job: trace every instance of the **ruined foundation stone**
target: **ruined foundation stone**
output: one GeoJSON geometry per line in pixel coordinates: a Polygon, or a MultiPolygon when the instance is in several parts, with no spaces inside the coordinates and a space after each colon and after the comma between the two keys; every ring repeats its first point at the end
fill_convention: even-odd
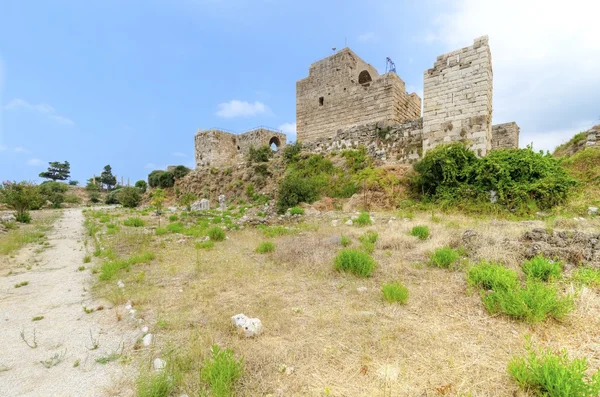
{"type": "Polygon", "coordinates": [[[425,152],[441,144],[445,144],[457,141],[465,141],[469,147],[473,149],[478,156],[484,156],[492,147],[492,83],[493,77],[491,61],[491,54],[486,35],[475,40],[473,45],[437,57],[434,67],[424,72],[423,148],[425,152]]]}
{"type": "Polygon", "coordinates": [[[588,131],[587,132],[587,137],[586,146],[591,147],[599,147],[600,149],[600,124],[593,127],[588,131]]]}
{"type": "Polygon", "coordinates": [[[518,148],[519,142],[520,127],[514,122],[509,123],[494,125],[492,127],[492,140],[491,149],[505,149],[518,148]]]}

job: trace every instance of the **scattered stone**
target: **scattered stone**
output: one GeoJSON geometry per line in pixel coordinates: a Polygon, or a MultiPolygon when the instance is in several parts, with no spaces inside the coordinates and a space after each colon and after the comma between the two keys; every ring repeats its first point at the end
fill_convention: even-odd
{"type": "Polygon", "coordinates": [[[490,203],[494,204],[497,203],[498,198],[497,196],[497,192],[493,190],[491,190],[490,193],[490,203]]]}
{"type": "Polygon", "coordinates": [[[151,345],[153,339],[153,335],[150,333],[149,333],[145,335],[142,340],[143,345],[147,347],[151,345]]]}
{"type": "Polygon", "coordinates": [[[191,207],[192,211],[200,211],[209,210],[210,208],[210,204],[209,200],[205,199],[201,199],[191,204],[191,207]]]}
{"type": "Polygon", "coordinates": [[[257,318],[249,318],[243,314],[240,314],[232,316],[232,321],[234,326],[239,329],[243,331],[246,337],[253,337],[259,335],[262,331],[262,325],[261,321],[257,318]]]}
{"type": "Polygon", "coordinates": [[[0,223],[9,223],[16,222],[16,218],[15,218],[14,214],[10,213],[6,214],[1,214],[0,217],[0,223]]]}
{"type": "Polygon", "coordinates": [[[219,201],[219,210],[221,211],[225,211],[226,209],[226,199],[225,195],[222,194],[218,197],[219,201]]]}
{"type": "Polygon", "coordinates": [[[589,215],[598,215],[599,213],[599,208],[597,207],[589,207],[588,210],[589,215]]]}
{"type": "Polygon", "coordinates": [[[346,224],[345,225],[351,226],[353,225],[353,221],[354,220],[350,219],[344,223],[346,224]]]}
{"type": "Polygon", "coordinates": [[[125,284],[121,281],[123,280],[118,280],[117,283],[118,288],[122,288],[121,289],[125,287],[125,284]]]}
{"type": "Polygon", "coordinates": [[[148,333],[149,331],[149,327],[147,326],[143,326],[141,330],[144,335],[148,333]]]}
{"type": "Polygon", "coordinates": [[[166,361],[162,359],[158,358],[157,358],[153,360],[153,366],[154,370],[158,371],[164,369],[166,366],[166,361]]]}
{"type": "Polygon", "coordinates": [[[177,207],[170,206],[172,207],[168,207],[168,211],[173,213],[178,211],[177,207]]]}
{"type": "Polygon", "coordinates": [[[363,286],[362,287],[358,287],[357,290],[357,292],[362,293],[364,293],[368,291],[368,288],[363,286]]]}
{"type": "Polygon", "coordinates": [[[478,235],[479,234],[475,231],[471,229],[469,229],[462,233],[462,240],[467,243],[468,243],[474,240],[478,235]]]}

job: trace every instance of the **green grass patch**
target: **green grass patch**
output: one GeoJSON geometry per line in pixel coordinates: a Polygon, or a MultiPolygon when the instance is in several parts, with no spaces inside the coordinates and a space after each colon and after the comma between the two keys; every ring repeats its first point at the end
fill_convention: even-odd
{"type": "Polygon", "coordinates": [[[146,224],[145,223],[141,218],[133,217],[131,217],[123,221],[123,225],[131,227],[142,227],[146,224]]]}
{"type": "Polygon", "coordinates": [[[206,240],[208,241],[204,241],[195,243],[195,247],[198,249],[210,249],[214,247],[214,241],[210,240],[206,240]]]}
{"type": "Polygon", "coordinates": [[[595,288],[600,288],[600,269],[596,269],[588,266],[584,267],[581,267],[575,270],[572,275],[572,281],[580,285],[583,285],[595,288]]]}
{"type": "Polygon", "coordinates": [[[339,271],[349,272],[360,277],[371,277],[376,266],[375,260],[365,252],[359,250],[346,248],[341,250],[336,257],[334,261],[334,268],[339,271]]]}
{"type": "Polygon", "coordinates": [[[129,270],[131,266],[137,264],[151,261],[156,256],[151,252],[146,252],[141,254],[132,256],[127,259],[116,260],[103,263],[100,269],[100,274],[99,276],[100,280],[107,281],[113,279],[119,271],[124,270],[129,270]]]}
{"type": "Polygon", "coordinates": [[[83,263],[90,263],[92,258],[91,259],[91,255],[87,254],[86,254],[83,259],[83,263]]]}
{"type": "Polygon", "coordinates": [[[174,233],[182,233],[185,228],[184,224],[181,222],[176,222],[174,223],[170,223],[166,228],[169,232],[174,233]]]}
{"type": "Polygon", "coordinates": [[[291,215],[304,215],[305,211],[303,208],[299,207],[293,207],[289,209],[291,215]]]}
{"type": "Polygon", "coordinates": [[[24,286],[26,286],[30,283],[28,281],[24,281],[19,283],[18,283],[14,285],[14,288],[20,288],[24,286]]]}
{"type": "Polygon", "coordinates": [[[407,302],[409,293],[407,288],[399,282],[390,283],[383,285],[382,290],[383,296],[385,300],[391,303],[399,303],[404,304],[407,302]]]}
{"type": "Polygon", "coordinates": [[[7,255],[13,252],[18,250],[24,246],[31,243],[35,243],[39,242],[44,239],[45,235],[44,231],[36,230],[27,230],[25,231],[17,229],[15,230],[11,230],[5,235],[0,238],[0,255],[7,255]]]}
{"type": "Polygon", "coordinates": [[[155,229],[155,235],[157,235],[158,236],[167,234],[168,232],[167,228],[160,227],[155,229]]]}
{"type": "Polygon", "coordinates": [[[169,371],[162,370],[157,372],[147,372],[143,373],[138,377],[137,384],[137,390],[136,397],[167,397],[171,396],[176,387],[176,383],[169,371]]]}
{"type": "Polygon", "coordinates": [[[420,239],[420,240],[424,240],[428,239],[430,235],[430,231],[428,227],[426,226],[421,225],[419,226],[414,226],[411,230],[409,235],[414,236],[420,239]]]}
{"type": "Polygon", "coordinates": [[[211,357],[204,362],[200,374],[200,380],[206,384],[210,389],[212,396],[217,397],[229,397],[234,396],[234,385],[241,376],[243,372],[243,359],[236,359],[233,354],[233,351],[229,349],[222,350],[219,346],[213,345],[211,351],[211,357]]]}
{"type": "Polygon", "coordinates": [[[35,322],[40,321],[44,319],[44,316],[37,316],[32,318],[32,322],[35,322]]]}
{"type": "Polygon", "coordinates": [[[547,281],[561,277],[562,271],[562,263],[558,261],[552,261],[540,255],[538,255],[522,264],[522,269],[529,279],[530,278],[542,281],[547,281]]]}
{"type": "Polygon", "coordinates": [[[226,237],[225,231],[219,227],[212,227],[212,228],[208,230],[208,235],[211,241],[220,242],[220,241],[224,241],[226,237]]]}
{"type": "Polygon", "coordinates": [[[430,254],[429,261],[429,265],[434,267],[441,268],[449,268],[459,260],[461,255],[459,251],[448,247],[436,248],[433,253],[430,254]]]}
{"type": "Polygon", "coordinates": [[[481,262],[481,263],[470,268],[467,273],[467,281],[469,285],[482,288],[485,290],[492,290],[496,291],[501,290],[511,290],[517,288],[519,285],[517,273],[500,265],[486,262],[481,262]]]}
{"type": "Polygon", "coordinates": [[[340,244],[344,247],[346,247],[352,244],[352,240],[347,236],[342,235],[340,239],[340,244]]]}
{"type": "Polygon", "coordinates": [[[262,242],[256,249],[256,252],[259,253],[263,254],[273,252],[275,249],[275,245],[273,242],[265,241],[266,242],[262,242]]]}
{"type": "Polygon", "coordinates": [[[294,233],[295,231],[294,229],[290,229],[283,226],[276,225],[270,226],[269,226],[260,225],[256,227],[263,232],[264,236],[268,238],[272,238],[290,234],[294,233]]]}
{"type": "Polygon", "coordinates": [[[372,221],[368,212],[362,212],[353,222],[354,225],[363,226],[368,226],[372,224],[372,221]]]}
{"type": "Polygon", "coordinates": [[[172,216],[171,214],[168,218],[170,222],[174,222],[178,221],[179,218],[178,215],[174,214],[172,216]]]}

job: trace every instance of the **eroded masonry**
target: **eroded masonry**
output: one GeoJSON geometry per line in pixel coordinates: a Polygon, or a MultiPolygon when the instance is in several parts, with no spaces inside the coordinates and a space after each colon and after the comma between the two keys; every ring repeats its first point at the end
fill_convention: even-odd
{"type": "MultiPolygon", "coordinates": [[[[441,144],[462,141],[479,156],[485,156],[491,149],[518,148],[520,130],[515,122],[492,125],[492,108],[493,76],[491,54],[487,36],[476,38],[473,45],[438,56],[432,67],[424,72],[423,100],[415,93],[408,93],[403,80],[393,70],[380,75],[375,68],[361,59],[347,47],[309,66],[309,76],[296,82],[296,114],[297,136],[305,151],[320,153],[364,146],[374,158],[387,162],[411,163],[421,158],[423,154],[441,144]]],[[[238,136],[219,130],[199,131],[196,135],[196,167],[231,165],[241,160],[251,145],[271,145],[274,138],[278,140],[278,147],[285,144],[285,134],[266,128],[259,134],[255,130],[238,136]]]]}

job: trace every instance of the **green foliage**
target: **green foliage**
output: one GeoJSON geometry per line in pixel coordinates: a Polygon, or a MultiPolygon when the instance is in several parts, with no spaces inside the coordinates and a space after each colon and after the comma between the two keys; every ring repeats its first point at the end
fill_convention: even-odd
{"type": "Polygon", "coordinates": [[[353,224],[360,226],[368,226],[372,224],[372,222],[369,213],[365,212],[362,212],[353,222],[353,224]]]}
{"type": "Polygon", "coordinates": [[[575,397],[597,397],[600,393],[600,369],[592,376],[587,376],[588,364],[586,358],[582,358],[570,360],[565,350],[557,354],[549,350],[537,352],[529,345],[527,349],[527,355],[513,358],[508,365],[508,372],[513,379],[523,390],[540,396],[575,397]]]}
{"type": "Polygon", "coordinates": [[[212,227],[212,228],[208,230],[208,235],[211,241],[214,241],[219,242],[225,240],[226,236],[224,230],[219,227],[212,227]]]}
{"type": "Polygon", "coordinates": [[[361,277],[371,277],[376,265],[375,260],[365,252],[359,250],[346,248],[341,250],[336,257],[334,261],[334,268],[339,271],[349,272],[361,277]]]}
{"type": "Polygon", "coordinates": [[[236,359],[233,354],[233,351],[229,349],[222,350],[218,345],[213,345],[211,349],[211,357],[204,362],[200,374],[200,380],[210,387],[211,394],[215,397],[230,397],[234,396],[234,385],[241,376],[243,372],[243,359],[236,359]]]}
{"type": "Polygon", "coordinates": [[[148,185],[146,181],[142,180],[137,180],[139,181],[136,181],[134,186],[139,189],[141,193],[145,193],[147,189],[148,185]]]}
{"type": "Polygon", "coordinates": [[[460,258],[460,254],[457,250],[447,247],[443,247],[441,248],[436,248],[433,253],[430,254],[429,265],[434,267],[447,269],[452,265],[456,263],[460,258]]]}
{"type": "Polygon", "coordinates": [[[167,371],[161,370],[163,371],[143,373],[139,376],[137,383],[137,390],[136,397],[169,397],[176,386],[172,375],[167,371]]]}
{"type": "Polygon", "coordinates": [[[316,182],[310,179],[305,179],[293,174],[290,174],[285,176],[280,184],[279,188],[277,206],[278,212],[283,213],[289,208],[293,207],[303,202],[312,203],[318,199],[318,188],[316,182]]]}
{"type": "Polygon", "coordinates": [[[141,195],[139,189],[135,187],[124,187],[116,190],[116,198],[123,207],[128,208],[134,208],[138,206],[141,200],[141,195]]]}
{"type": "Polygon", "coordinates": [[[166,171],[156,170],[151,172],[148,176],[148,183],[150,187],[155,188],[169,188],[174,186],[175,180],[173,173],[166,171]]]}
{"type": "Polygon", "coordinates": [[[142,227],[146,224],[145,223],[141,218],[135,217],[129,217],[129,218],[123,221],[123,225],[131,227],[142,227]]]}
{"type": "Polygon", "coordinates": [[[63,162],[63,163],[55,161],[56,162],[49,162],[48,170],[39,174],[39,177],[52,180],[53,181],[61,180],[61,181],[69,179],[70,175],[70,165],[68,161],[63,162]]]}
{"type": "Polygon", "coordinates": [[[575,270],[572,275],[572,280],[578,284],[579,284],[595,288],[600,288],[600,269],[593,268],[588,266],[584,266],[586,267],[581,267],[575,270]]]}
{"type": "Polygon", "coordinates": [[[167,228],[160,227],[155,229],[155,235],[159,236],[162,235],[166,234],[168,232],[167,228]]]}
{"type": "Polygon", "coordinates": [[[586,141],[587,137],[587,132],[580,132],[572,137],[569,141],[560,145],[556,147],[553,153],[554,156],[557,157],[567,154],[569,148],[575,148],[582,143],[586,141]]]}
{"type": "Polygon", "coordinates": [[[342,235],[340,239],[340,243],[343,247],[347,247],[347,246],[351,245],[352,242],[350,238],[346,236],[342,235]]]}
{"type": "Polygon", "coordinates": [[[39,206],[42,200],[38,187],[32,183],[26,182],[24,181],[19,183],[6,181],[0,185],[0,203],[4,203],[11,209],[15,210],[16,212],[15,216],[17,221],[23,223],[28,223],[32,220],[29,214],[29,210],[30,210],[39,206]]]}
{"type": "Polygon", "coordinates": [[[262,254],[271,252],[275,250],[275,246],[274,243],[266,241],[264,242],[263,242],[256,248],[256,252],[262,254]]]}
{"type": "Polygon", "coordinates": [[[158,214],[161,214],[164,202],[166,199],[166,193],[163,189],[159,188],[157,188],[152,191],[151,196],[151,204],[155,209],[158,214]]]}
{"type": "Polygon", "coordinates": [[[172,171],[173,176],[175,180],[180,179],[186,176],[191,171],[188,167],[181,165],[177,165],[172,171]]]}
{"type": "Polygon", "coordinates": [[[182,195],[181,196],[179,200],[180,205],[185,206],[187,211],[190,212],[191,210],[191,206],[198,198],[196,195],[190,192],[187,192],[182,195]]]}
{"type": "Polygon", "coordinates": [[[118,195],[119,189],[116,189],[109,192],[108,193],[105,198],[105,204],[109,204],[110,205],[115,204],[119,204],[118,195]]]}
{"type": "Polygon", "coordinates": [[[113,279],[117,274],[121,270],[128,270],[133,265],[151,261],[156,256],[151,252],[146,252],[141,254],[132,256],[130,258],[105,262],[101,265],[99,278],[104,281],[108,281],[113,279]]]}
{"type": "Polygon", "coordinates": [[[497,264],[483,262],[470,268],[467,274],[467,280],[468,284],[475,287],[479,287],[485,290],[492,290],[496,291],[501,290],[512,290],[519,287],[518,276],[516,272],[497,264]]]}
{"type": "Polygon", "coordinates": [[[43,183],[39,186],[39,190],[42,197],[43,201],[51,201],[53,208],[60,208],[65,199],[65,192],[69,189],[67,184],[59,182],[52,181],[48,181],[43,183]]]}
{"type": "Polygon", "coordinates": [[[169,219],[170,222],[174,222],[178,221],[179,218],[177,214],[172,214],[174,215],[170,215],[168,219],[169,219]]]}
{"type": "Polygon", "coordinates": [[[346,163],[346,167],[353,172],[357,172],[362,170],[372,165],[372,159],[367,155],[367,151],[365,146],[359,146],[358,150],[346,150],[342,151],[341,156],[345,159],[346,163]]]}
{"type": "Polygon", "coordinates": [[[358,238],[362,243],[375,244],[378,239],[378,233],[374,231],[369,231],[367,232],[358,238]]]}
{"type": "Polygon", "coordinates": [[[398,303],[404,304],[407,302],[409,293],[407,288],[399,282],[384,284],[382,288],[382,292],[385,300],[391,303],[397,302],[398,303]]]}
{"type": "Polygon", "coordinates": [[[255,163],[268,162],[271,157],[273,156],[273,152],[271,148],[267,145],[263,145],[258,148],[251,146],[249,149],[247,157],[249,161],[255,163]]]}
{"type": "Polygon", "coordinates": [[[441,145],[427,152],[424,158],[414,166],[417,175],[412,181],[414,190],[432,200],[448,206],[474,202],[490,205],[490,191],[497,192],[497,204],[514,212],[528,213],[535,209],[546,209],[565,202],[569,191],[577,183],[567,173],[558,160],[542,152],[534,152],[531,148],[523,149],[508,149],[494,150],[484,157],[478,159],[473,152],[460,143],[441,145]]]}
{"type": "Polygon", "coordinates": [[[549,260],[540,254],[522,264],[522,269],[526,276],[535,280],[546,281],[560,277],[562,273],[562,262],[549,260]]]}
{"type": "Polygon", "coordinates": [[[174,222],[176,223],[170,223],[166,228],[169,232],[174,233],[183,233],[183,232],[185,228],[183,223],[179,222],[174,222]]]}
{"type": "Polygon", "coordinates": [[[414,226],[411,230],[410,235],[419,238],[420,240],[424,240],[428,239],[430,235],[430,231],[428,227],[429,226],[425,226],[421,225],[422,226],[414,226]]]}
{"type": "Polygon", "coordinates": [[[302,146],[300,142],[294,142],[296,143],[286,145],[283,150],[283,157],[286,163],[288,164],[293,163],[298,161],[302,148],[302,146]]]}
{"type": "Polygon", "coordinates": [[[549,317],[558,320],[562,319],[565,315],[573,309],[573,298],[569,296],[560,297],[555,286],[551,285],[550,286],[538,281],[532,280],[528,280],[525,287],[521,287],[505,290],[499,289],[487,294],[482,294],[483,303],[490,314],[503,313],[511,317],[533,323],[542,321],[549,317]]]}
{"type": "Polygon", "coordinates": [[[299,207],[294,207],[290,208],[290,214],[293,215],[304,215],[305,211],[303,208],[299,207]]]}
{"type": "Polygon", "coordinates": [[[75,180],[71,180],[67,183],[71,186],[77,186],[79,183],[79,181],[75,180]]]}
{"type": "Polygon", "coordinates": [[[117,185],[117,181],[115,176],[112,173],[112,169],[110,165],[106,165],[101,173],[100,178],[100,183],[106,186],[107,190],[111,190],[113,187],[117,185]]]}
{"type": "Polygon", "coordinates": [[[194,246],[198,249],[210,249],[214,247],[214,241],[210,240],[206,240],[208,241],[197,242],[194,246]]]}
{"type": "Polygon", "coordinates": [[[282,226],[276,225],[268,226],[261,225],[257,226],[257,228],[262,231],[266,238],[272,238],[293,233],[293,230],[282,226]]]}

